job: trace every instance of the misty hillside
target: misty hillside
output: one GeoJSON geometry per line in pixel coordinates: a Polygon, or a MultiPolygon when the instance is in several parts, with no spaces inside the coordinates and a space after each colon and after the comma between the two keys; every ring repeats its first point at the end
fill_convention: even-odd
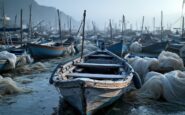
{"type": "MultiPolygon", "coordinates": [[[[23,11],[23,18],[24,24],[28,24],[29,18],[29,7],[32,3],[32,19],[33,25],[35,25],[41,21],[44,20],[44,24],[56,27],[58,23],[57,16],[57,9],[52,7],[42,6],[38,4],[38,3],[33,0],[4,0],[5,13],[6,15],[7,16],[11,18],[11,22],[13,23],[16,15],[18,16],[17,20],[17,24],[19,24],[20,16],[20,10],[22,7],[23,11]]],[[[61,20],[63,28],[67,28],[69,24],[69,16],[62,12],[61,13],[61,20]]],[[[72,19],[72,24],[75,25],[78,23],[76,21],[72,19]]],[[[1,0],[1,4],[2,2],[2,0],[1,0]]]]}

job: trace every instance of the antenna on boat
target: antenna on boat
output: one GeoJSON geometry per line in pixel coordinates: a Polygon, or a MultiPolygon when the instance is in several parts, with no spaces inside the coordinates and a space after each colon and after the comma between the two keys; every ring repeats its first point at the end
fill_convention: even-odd
{"type": "Polygon", "coordinates": [[[84,43],[85,35],[84,36],[85,32],[85,22],[86,14],[86,10],[84,10],[83,17],[83,26],[82,30],[83,28],[82,33],[83,31],[82,36],[82,46],[81,51],[82,49],[81,54],[81,59],[83,56],[84,43]]]}
{"type": "Polygon", "coordinates": [[[58,15],[58,19],[59,29],[59,33],[61,41],[62,43],[62,38],[61,25],[60,13],[59,8],[57,11],[58,15]]]}

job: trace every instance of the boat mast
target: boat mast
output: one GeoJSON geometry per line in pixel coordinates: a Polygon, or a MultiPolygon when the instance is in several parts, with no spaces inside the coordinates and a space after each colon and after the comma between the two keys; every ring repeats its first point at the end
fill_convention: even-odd
{"type": "Polygon", "coordinates": [[[14,28],[17,28],[17,13],[15,16],[14,24],[14,28]]]}
{"type": "Polygon", "coordinates": [[[163,11],[161,11],[161,41],[162,43],[163,33],[163,11]]]}
{"type": "Polygon", "coordinates": [[[123,32],[125,28],[125,16],[123,14],[122,21],[122,34],[121,32],[122,36],[122,44],[121,57],[123,56],[123,47],[124,43],[123,32]]]}
{"type": "Polygon", "coordinates": [[[110,32],[110,39],[113,39],[112,30],[112,26],[111,19],[109,20],[110,32]]]}
{"type": "Polygon", "coordinates": [[[61,25],[60,13],[59,8],[57,11],[58,15],[58,19],[59,29],[59,33],[61,41],[62,43],[62,38],[61,25]]]}
{"type": "Polygon", "coordinates": [[[3,8],[2,10],[3,14],[2,12],[3,18],[3,32],[4,40],[3,40],[5,44],[6,39],[5,41],[6,37],[5,38],[6,34],[6,24],[5,20],[6,22],[5,11],[4,4],[4,0],[3,0],[3,4],[2,2],[3,8]]]}
{"type": "Polygon", "coordinates": [[[181,34],[183,40],[184,34],[183,36],[184,32],[184,16],[182,16],[182,36],[181,34]]]}
{"type": "Polygon", "coordinates": [[[141,34],[142,36],[144,24],[144,17],[143,15],[142,21],[141,34]]]}
{"type": "Polygon", "coordinates": [[[155,16],[153,19],[153,33],[155,33],[155,16]]]}
{"type": "Polygon", "coordinates": [[[83,22],[82,35],[82,46],[81,51],[82,49],[81,54],[81,60],[83,56],[84,45],[85,33],[85,22],[86,14],[86,10],[84,10],[83,17],[83,22]]]}
{"type": "Polygon", "coordinates": [[[71,27],[71,18],[70,16],[69,23],[69,33],[71,37],[71,30],[72,32],[71,27]]]}
{"type": "Polygon", "coordinates": [[[29,7],[29,38],[31,41],[32,35],[32,3],[29,7]]]}
{"type": "Polygon", "coordinates": [[[96,35],[96,27],[94,22],[92,20],[92,23],[94,35],[96,35]]]}
{"type": "Polygon", "coordinates": [[[21,47],[23,44],[22,45],[23,38],[23,27],[22,23],[23,25],[22,17],[23,13],[23,9],[21,9],[20,14],[20,30],[21,28],[20,32],[21,42],[21,47]]]}

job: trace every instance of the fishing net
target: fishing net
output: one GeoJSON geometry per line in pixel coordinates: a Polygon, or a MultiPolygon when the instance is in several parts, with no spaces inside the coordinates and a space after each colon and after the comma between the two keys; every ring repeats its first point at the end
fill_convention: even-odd
{"type": "Polygon", "coordinates": [[[157,68],[158,64],[158,60],[155,58],[150,58],[146,57],[142,58],[138,57],[133,57],[135,58],[129,58],[127,59],[129,63],[133,68],[139,75],[142,81],[144,81],[144,76],[149,72],[149,68],[151,67],[155,67],[156,66],[157,68]]]}
{"type": "MultiPolygon", "coordinates": [[[[84,52],[87,53],[94,51],[95,51],[99,48],[97,47],[92,43],[89,41],[84,41],[84,52]]],[[[77,48],[80,52],[81,50],[82,45],[80,44],[79,45],[78,43],[77,48]]]]}
{"type": "Polygon", "coordinates": [[[133,42],[130,46],[130,51],[133,52],[141,52],[142,50],[142,44],[140,44],[140,43],[136,41],[137,42],[133,42]]]}
{"type": "Polygon", "coordinates": [[[17,61],[16,66],[21,66],[32,63],[33,61],[33,60],[30,56],[29,54],[27,54],[17,57],[17,61]]]}
{"type": "Polygon", "coordinates": [[[171,69],[170,68],[172,69],[170,70],[184,70],[184,65],[183,61],[177,54],[170,52],[166,51],[162,51],[158,57],[159,63],[161,68],[171,69]]]}
{"type": "Polygon", "coordinates": [[[1,53],[0,51],[0,59],[4,59],[9,61],[9,63],[6,67],[5,69],[7,70],[12,69],[14,69],[16,65],[16,62],[17,58],[15,54],[10,53],[6,51],[2,51],[1,53]]]}
{"type": "Polygon", "coordinates": [[[129,63],[133,68],[140,76],[143,82],[143,79],[148,72],[151,71],[161,72],[163,73],[175,70],[184,70],[184,64],[182,59],[176,54],[171,52],[165,51],[163,51],[163,53],[162,51],[158,57],[158,59],[154,58],[150,58],[146,57],[143,58],[139,57],[128,58],[127,56],[126,60],[127,59],[129,63]]]}
{"type": "Polygon", "coordinates": [[[184,101],[185,91],[185,72],[184,72],[177,70],[165,74],[155,73],[148,73],[148,80],[144,83],[143,87],[139,90],[138,95],[140,97],[145,98],[156,99],[156,100],[162,97],[168,101],[169,102],[181,104],[185,105],[185,99],[184,101]],[[150,75],[150,79],[149,77],[150,75]]]}
{"type": "Polygon", "coordinates": [[[47,70],[48,68],[45,66],[46,65],[40,62],[36,62],[38,63],[34,63],[29,65],[22,66],[16,69],[16,72],[19,73],[24,74],[28,74],[39,73],[47,70]]]}
{"type": "Polygon", "coordinates": [[[16,82],[11,79],[12,78],[7,77],[5,78],[1,78],[0,81],[0,96],[7,95],[8,94],[12,94],[24,92],[24,89],[21,88],[17,86],[16,82]]]}

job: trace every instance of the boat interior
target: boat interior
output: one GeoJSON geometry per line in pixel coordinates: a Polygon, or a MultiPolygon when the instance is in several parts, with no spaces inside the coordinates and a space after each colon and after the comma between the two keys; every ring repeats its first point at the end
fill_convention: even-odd
{"type": "Polygon", "coordinates": [[[125,68],[123,60],[120,60],[115,57],[114,56],[109,54],[106,52],[97,52],[90,55],[86,56],[79,62],[72,61],[74,62],[65,67],[63,66],[62,70],[63,69],[68,68],[65,73],[63,70],[62,75],[63,76],[65,76],[65,79],[83,78],[100,79],[123,79],[124,76],[126,76],[126,70],[125,72],[126,66],[125,68]]]}

